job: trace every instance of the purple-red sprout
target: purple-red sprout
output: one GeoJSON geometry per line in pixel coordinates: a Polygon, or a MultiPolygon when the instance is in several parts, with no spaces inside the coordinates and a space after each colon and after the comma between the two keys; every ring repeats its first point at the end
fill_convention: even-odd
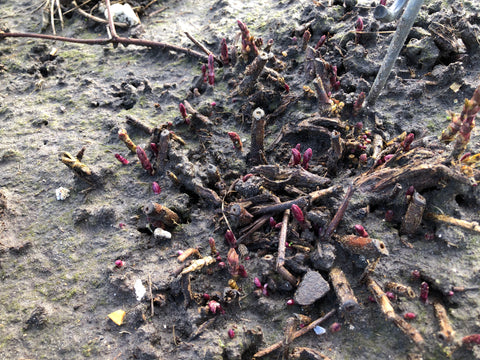
{"type": "Polygon", "coordinates": [[[208,83],[213,86],[214,84],[215,75],[214,72],[214,58],[213,54],[209,54],[208,59],[208,83]]]}

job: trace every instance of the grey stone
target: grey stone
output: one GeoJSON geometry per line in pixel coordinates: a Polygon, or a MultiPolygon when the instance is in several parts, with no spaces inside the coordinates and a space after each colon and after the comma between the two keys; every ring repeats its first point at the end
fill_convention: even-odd
{"type": "Polygon", "coordinates": [[[311,259],[314,268],[318,270],[327,271],[331,269],[335,260],[336,256],[336,249],[332,244],[324,242],[326,243],[319,243],[317,247],[317,251],[312,254],[311,259]]]}
{"type": "Polygon", "coordinates": [[[306,305],[310,305],[327,294],[330,289],[328,282],[318,272],[312,271],[308,271],[305,275],[298,288],[294,296],[295,303],[302,306],[306,305]]]}

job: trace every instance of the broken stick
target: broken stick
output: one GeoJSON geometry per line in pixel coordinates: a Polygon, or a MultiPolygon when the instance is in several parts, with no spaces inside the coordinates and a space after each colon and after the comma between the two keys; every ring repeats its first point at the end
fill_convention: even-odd
{"type": "MultiPolygon", "coordinates": [[[[312,322],[308,325],[301,329],[295,332],[290,338],[292,342],[297,338],[305,334],[311,330],[316,326],[330,318],[336,311],[335,308],[322,317],[312,322]]],[[[265,349],[258,352],[254,354],[253,359],[259,358],[269,354],[274,351],[280,348],[286,343],[282,340],[265,349]]]]}
{"type": "Polygon", "coordinates": [[[297,287],[298,280],[284,267],[285,259],[286,240],[288,225],[288,221],[290,213],[290,209],[286,209],[283,218],[282,222],[282,226],[279,237],[278,253],[277,258],[276,269],[284,279],[288,281],[292,286],[297,287]]]}

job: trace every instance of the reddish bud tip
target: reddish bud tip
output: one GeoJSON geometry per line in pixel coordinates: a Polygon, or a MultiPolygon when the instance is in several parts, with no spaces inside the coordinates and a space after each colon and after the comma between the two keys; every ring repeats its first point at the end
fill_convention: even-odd
{"type": "Polygon", "coordinates": [[[416,280],[420,279],[421,275],[420,271],[416,269],[414,270],[412,270],[411,274],[412,278],[416,280]]]}
{"type": "Polygon", "coordinates": [[[244,266],[245,265],[239,265],[238,268],[238,273],[241,277],[246,278],[248,277],[248,274],[244,266]]]}
{"type": "Polygon", "coordinates": [[[227,232],[225,234],[225,238],[230,247],[232,247],[232,248],[236,246],[236,240],[235,236],[231,230],[227,230],[227,232]]]}
{"type": "Polygon", "coordinates": [[[385,220],[388,222],[392,222],[394,218],[394,214],[393,210],[387,210],[385,214],[385,220]]]}
{"type": "Polygon", "coordinates": [[[369,301],[373,303],[376,303],[377,302],[375,298],[371,295],[369,295],[368,298],[369,301]]]}
{"type": "Polygon", "coordinates": [[[269,296],[268,289],[268,283],[265,283],[262,288],[262,294],[265,296],[269,296]]]}
{"type": "Polygon", "coordinates": [[[228,331],[228,335],[230,339],[233,339],[235,337],[235,333],[233,329],[229,329],[228,331]]]}
{"type": "Polygon", "coordinates": [[[364,20],[360,17],[357,18],[359,19],[357,19],[355,27],[356,31],[362,31],[364,26],[363,21],[364,20]]]}
{"type": "Polygon", "coordinates": [[[300,164],[301,160],[301,155],[300,151],[295,148],[294,148],[290,151],[292,151],[292,159],[290,163],[291,166],[295,166],[299,164],[300,164]]]}
{"type": "Polygon", "coordinates": [[[124,261],[123,261],[119,259],[115,261],[115,266],[118,268],[120,268],[124,266],[125,265],[124,261]]]}
{"type": "Polygon", "coordinates": [[[202,297],[203,297],[203,299],[207,301],[210,300],[210,295],[208,293],[204,293],[202,297]]]}
{"type": "Polygon", "coordinates": [[[218,263],[218,267],[221,269],[227,268],[226,267],[226,266],[225,262],[222,262],[222,261],[218,263]]]}
{"type": "Polygon", "coordinates": [[[257,288],[262,288],[262,286],[261,282],[258,277],[255,277],[254,279],[254,283],[257,288]]]}
{"type": "Polygon", "coordinates": [[[208,303],[209,311],[216,315],[217,311],[221,313],[222,314],[226,313],[225,312],[219,302],[218,302],[214,300],[210,300],[208,303]]]}
{"type": "Polygon", "coordinates": [[[151,164],[144,150],[139,146],[137,146],[136,149],[137,156],[139,159],[143,168],[152,175],[153,175],[153,169],[151,164]]]}
{"type": "Polygon", "coordinates": [[[305,219],[302,211],[298,205],[294,204],[291,206],[291,210],[294,217],[298,222],[302,224],[305,223],[305,219]]]}
{"type": "Polygon", "coordinates": [[[187,118],[187,112],[185,107],[183,103],[179,103],[179,108],[181,115],[185,121],[187,118]]]}
{"type": "Polygon", "coordinates": [[[380,5],[386,6],[387,1],[385,0],[380,0],[380,5]]]}
{"type": "Polygon", "coordinates": [[[114,155],[116,159],[120,161],[121,163],[125,165],[129,164],[129,161],[125,158],[120,155],[120,154],[116,154],[114,155]]]}
{"type": "Polygon", "coordinates": [[[288,93],[290,92],[290,86],[286,83],[284,83],[284,88],[287,94],[288,93]]]}
{"type": "Polygon", "coordinates": [[[401,144],[404,150],[404,151],[408,151],[410,148],[410,146],[414,139],[414,135],[413,133],[409,133],[406,137],[404,141],[401,144]]]}
{"type": "Polygon", "coordinates": [[[416,318],[416,314],[415,314],[411,312],[408,312],[404,314],[404,318],[408,320],[414,319],[416,318]]]}
{"type": "Polygon", "coordinates": [[[245,182],[251,177],[254,175],[250,173],[242,177],[242,181],[245,182]]]}
{"type": "Polygon", "coordinates": [[[297,145],[296,143],[295,149],[297,149],[300,153],[301,149],[301,145],[299,142],[297,145]]]}
{"type": "Polygon", "coordinates": [[[341,330],[341,324],[337,322],[334,322],[329,328],[332,333],[333,333],[337,332],[341,330]]]}
{"type": "Polygon", "coordinates": [[[313,155],[313,152],[311,148],[309,148],[304,152],[303,157],[302,166],[304,169],[308,169],[309,163],[313,155]]]}
{"type": "Polygon", "coordinates": [[[269,222],[270,227],[273,228],[274,228],[277,223],[276,222],[273,217],[270,217],[269,222]]]}
{"type": "Polygon", "coordinates": [[[288,300],[287,300],[286,304],[289,306],[291,306],[295,304],[294,299],[290,299],[288,300]]]}
{"type": "Polygon", "coordinates": [[[155,195],[156,193],[157,195],[161,193],[161,188],[157,182],[153,182],[152,185],[152,189],[155,195]]]}
{"type": "Polygon", "coordinates": [[[396,298],[395,294],[392,292],[387,292],[384,294],[388,297],[387,298],[391,300],[395,300],[396,298]]]}
{"type": "Polygon", "coordinates": [[[213,86],[214,84],[214,77],[215,79],[214,70],[214,58],[213,54],[209,54],[208,59],[208,66],[207,64],[208,70],[208,83],[213,86]]]}
{"type": "Polygon", "coordinates": [[[221,41],[221,59],[224,65],[228,65],[229,61],[228,48],[227,43],[225,38],[224,37],[221,41]]]}
{"type": "Polygon", "coordinates": [[[409,187],[406,192],[406,196],[412,196],[414,193],[415,189],[413,185],[409,187]]]}
{"type": "Polygon", "coordinates": [[[362,237],[366,237],[370,236],[368,234],[362,225],[358,224],[354,226],[354,228],[357,234],[362,237]]]}
{"type": "Polygon", "coordinates": [[[318,42],[317,43],[315,47],[315,50],[319,49],[326,41],[326,35],[322,35],[318,42]]]}
{"type": "Polygon", "coordinates": [[[208,81],[207,74],[207,68],[205,64],[203,64],[201,68],[203,78],[203,82],[207,83],[206,82],[208,81]]]}
{"type": "Polygon", "coordinates": [[[368,159],[367,154],[364,153],[360,155],[359,158],[360,163],[364,164],[366,163],[368,159]]]}
{"type": "Polygon", "coordinates": [[[422,282],[421,287],[420,294],[420,298],[422,302],[427,303],[428,299],[429,291],[429,287],[427,283],[426,282],[422,282]]]}
{"type": "Polygon", "coordinates": [[[157,144],[154,143],[150,143],[150,147],[155,156],[158,156],[158,148],[157,144]]]}

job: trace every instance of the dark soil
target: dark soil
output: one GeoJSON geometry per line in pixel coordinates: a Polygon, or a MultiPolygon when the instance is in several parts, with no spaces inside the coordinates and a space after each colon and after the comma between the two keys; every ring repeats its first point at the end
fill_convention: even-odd
{"type": "MultiPolygon", "coordinates": [[[[443,214],[473,223],[479,219],[478,171],[472,166],[470,175],[455,162],[446,161],[453,148],[437,139],[450,122],[446,112],[460,113],[465,99],[470,99],[480,83],[480,4],[475,1],[425,1],[384,90],[375,105],[355,111],[354,104],[361,92],[368,94],[396,28],[396,23],[378,24],[373,17],[374,2],[358,1],[265,1],[182,1],[157,2],[145,9],[148,1],[131,2],[140,12],[142,29],[117,29],[120,36],[162,41],[202,52],[183,33],[187,32],[218,56],[223,37],[229,46],[231,63],[223,66],[215,65],[215,86],[204,83],[200,67],[207,62],[183,53],[137,46],[93,46],[26,38],[7,38],[0,41],[0,359],[251,359],[255,353],[285,338],[284,331],[296,313],[315,320],[333,309],[339,310],[321,325],[328,331],[321,336],[311,331],[263,358],[321,358],[313,350],[335,359],[480,359],[479,349],[461,346],[462,337],[479,332],[480,237],[477,231],[428,219],[427,213],[443,214]],[[330,186],[333,193],[316,201],[299,203],[307,220],[304,225],[289,216],[285,267],[299,282],[314,271],[330,283],[321,283],[326,294],[309,306],[287,305],[287,300],[309,297],[310,291],[295,294],[295,288],[276,271],[279,231],[269,225],[268,217],[282,223],[284,211],[265,212],[266,223],[247,236],[242,236],[250,223],[262,217],[259,207],[294,200],[330,186]],[[355,233],[355,224],[361,224],[372,238],[382,241],[390,255],[381,257],[371,277],[385,290],[389,280],[412,287],[413,299],[399,293],[392,302],[396,314],[416,313],[409,323],[423,335],[424,345],[418,345],[384,316],[360,275],[380,254],[353,251],[340,242],[347,235],[355,233]],[[170,139],[165,162],[157,161],[154,176],[143,169],[137,156],[118,139],[120,128],[153,159],[150,134],[126,122],[130,116],[150,128],[170,129],[186,143],[170,139]],[[248,94],[243,93],[246,68],[256,56],[243,51],[237,19],[246,24],[254,38],[273,42],[267,67],[277,72],[263,71],[248,94]],[[324,82],[338,108],[318,103],[307,54],[324,34],[328,39],[314,54],[336,69],[340,87],[324,82]],[[209,237],[214,237],[221,260],[185,275],[177,275],[182,264],[177,260],[178,252],[196,247],[203,258],[210,255],[209,237]],[[342,311],[328,274],[332,264],[344,271],[359,304],[352,313],[342,311]],[[405,132],[416,136],[410,151],[394,141],[396,154],[390,164],[377,166],[371,141],[378,136],[386,143],[405,132]],[[264,159],[251,149],[252,111],[261,107],[266,115],[264,161],[279,168],[254,168],[264,159]],[[236,276],[237,291],[228,286],[232,271],[225,234],[230,227],[238,240],[237,250],[248,277],[236,276]],[[418,228],[405,223],[408,201],[404,194],[411,184],[427,203],[418,228]],[[455,334],[451,343],[441,341],[433,303],[443,304],[455,334]],[[59,160],[63,151],[75,155],[85,146],[82,161],[94,175],[77,174],[59,160]],[[295,145],[313,152],[306,179],[299,177],[300,165],[289,166],[295,145]],[[175,223],[145,215],[143,208],[153,202],[167,207],[180,216],[175,223]],[[324,234],[352,183],[355,190],[343,217],[331,238],[324,234]],[[185,100],[209,121],[193,115],[188,125],[178,110],[185,100]],[[337,159],[330,139],[337,132],[347,148],[337,159]],[[332,261],[327,266],[314,257],[319,240],[332,261]],[[166,226],[172,239],[158,239],[151,235],[156,226],[166,226]],[[117,309],[127,312],[122,325],[117,325],[107,317],[117,309]],[[225,309],[213,315],[203,294],[207,294],[225,309]],[[429,302],[420,301],[420,284],[425,281],[430,287],[429,302]],[[227,132],[238,132],[244,149],[235,148],[227,132]],[[61,187],[71,190],[66,200],[57,201],[55,191],[61,187]],[[254,217],[235,215],[238,203],[254,217]],[[363,33],[354,33],[358,16],[363,18],[363,33]],[[114,157],[117,152],[130,162],[124,166],[114,157]],[[147,293],[137,300],[139,281],[147,293]],[[328,330],[334,322],[342,324],[339,332],[328,330]],[[153,181],[161,186],[161,194],[152,192],[153,181]],[[254,285],[254,277],[259,279],[267,294],[254,285]],[[303,46],[306,29],[312,38],[303,46]],[[393,210],[393,218],[385,220],[387,210],[393,210]],[[412,270],[420,271],[420,278],[411,277],[412,270]],[[464,287],[468,290],[450,292],[453,287],[464,287]],[[419,165],[433,167],[417,172],[419,165]],[[300,355],[299,347],[311,348],[300,355]],[[403,189],[393,192],[397,182],[403,189]]],[[[2,31],[52,33],[50,24],[42,22],[41,2],[0,0],[2,31]]],[[[106,27],[79,14],[68,1],[63,1],[64,29],[55,21],[58,35],[86,39],[106,38],[106,27]]],[[[478,137],[474,130],[466,152],[480,153],[478,137]]],[[[102,18],[93,2],[81,7],[102,18]]],[[[294,331],[310,321],[297,315],[294,331]]]]}

